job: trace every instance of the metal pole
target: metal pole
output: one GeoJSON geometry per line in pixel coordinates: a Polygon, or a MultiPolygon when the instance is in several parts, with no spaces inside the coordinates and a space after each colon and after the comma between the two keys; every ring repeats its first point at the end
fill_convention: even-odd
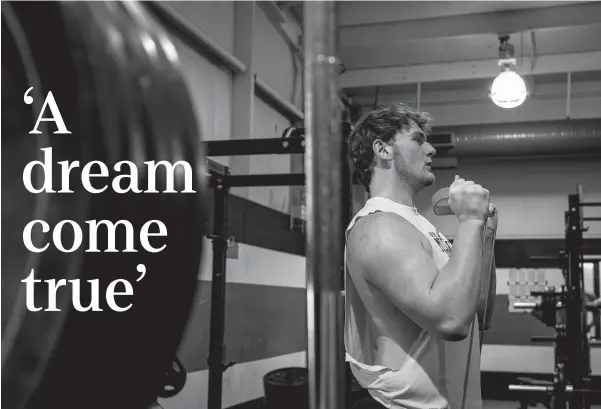
{"type": "Polygon", "coordinates": [[[247,71],[247,67],[239,60],[227,50],[221,46],[204,32],[182,18],[178,16],[171,6],[160,3],[156,1],[150,1],[141,3],[161,22],[163,26],[197,52],[202,55],[208,53],[222,64],[235,73],[243,73],[247,71]]]}
{"type": "MultiPolygon", "coordinates": [[[[343,145],[341,150],[342,154],[341,159],[341,167],[342,187],[341,194],[342,199],[340,216],[341,214],[341,228],[340,233],[341,247],[344,247],[346,240],[345,231],[353,216],[353,195],[352,197],[353,183],[349,157],[349,146],[348,141],[351,131],[351,127],[350,123],[345,123],[343,128],[341,129],[343,145]]],[[[341,263],[340,268],[341,273],[340,278],[342,288],[344,288],[344,263],[341,263]]]]}
{"type": "Polygon", "coordinates": [[[210,237],[213,241],[213,261],[210,330],[210,339],[208,363],[209,367],[208,392],[208,409],[222,409],[222,385],[223,373],[226,368],[224,361],[224,349],[225,310],[226,264],[227,242],[225,237],[227,233],[227,209],[229,186],[224,185],[224,178],[218,176],[214,192],[214,200],[213,233],[210,237]]]}
{"type": "MultiPolygon", "coordinates": [[[[567,331],[567,354],[565,378],[564,382],[572,385],[576,388],[583,388],[583,377],[587,375],[586,362],[584,323],[585,312],[582,298],[583,290],[582,249],[581,211],[579,204],[582,194],[579,186],[579,194],[569,195],[568,200],[569,209],[568,214],[568,222],[566,234],[566,251],[568,258],[568,273],[565,278],[569,294],[568,300],[566,333],[567,331]]],[[[568,398],[569,408],[583,409],[583,402],[582,397],[577,396],[568,398]]]]}
{"type": "Polygon", "coordinates": [[[343,248],[340,236],[342,227],[340,214],[342,197],[341,162],[342,139],[340,133],[340,105],[337,82],[337,60],[334,54],[336,36],[335,3],[331,1],[304,2],[305,83],[306,157],[308,223],[307,228],[307,312],[308,336],[309,409],[343,409],[345,383],[343,342],[342,338],[343,306],[340,267],[343,260],[343,248]]]}
{"type": "Polygon", "coordinates": [[[279,108],[281,113],[288,117],[291,120],[304,119],[304,114],[294,105],[278,93],[264,81],[255,75],[255,86],[258,95],[262,95],[268,99],[272,104],[279,108]]]}

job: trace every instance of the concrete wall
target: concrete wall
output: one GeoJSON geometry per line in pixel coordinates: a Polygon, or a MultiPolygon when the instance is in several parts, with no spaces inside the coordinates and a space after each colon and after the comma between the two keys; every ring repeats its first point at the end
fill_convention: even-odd
{"type": "MultiPolygon", "coordinates": [[[[283,132],[290,124],[289,120],[258,97],[254,98],[253,107],[252,128],[243,135],[232,135],[233,122],[236,118],[232,116],[233,94],[233,77],[231,72],[200,55],[178,39],[172,36],[182,60],[185,76],[191,90],[201,127],[203,140],[224,140],[236,138],[268,138],[281,137],[283,132]]],[[[255,23],[253,49],[254,57],[254,73],[271,88],[302,111],[302,69],[295,62],[289,47],[270,22],[261,7],[257,5],[255,9],[255,23]]],[[[230,53],[234,54],[235,2],[163,2],[163,6],[171,11],[206,34],[214,41],[230,53]]],[[[240,174],[274,173],[287,173],[291,172],[290,155],[263,155],[242,158],[222,157],[214,158],[217,162],[233,167],[235,161],[248,163],[238,168],[240,174]]],[[[254,201],[281,211],[288,211],[289,197],[289,189],[285,187],[262,187],[245,189],[232,189],[232,194],[249,198],[254,201]]]]}
{"type": "MultiPolygon", "coordinates": [[[[253,133],[253,138],[280,138],[284,130],[291,125],[289,121],[268,105],[259,98],[255,98],[255,117],[253,133]]],[[[279,211],[287,213],[289,210],[290,198],[289,196],[290,188],[285,186],[267,186],[265,187],[254,187],[249,189],[249,199],[279,211]]],[[[291,173],[293,170],[291,165],[292,155],[255,155],[250,158],[250,174],[291,173]]]]}
{"type": "MultiPolygon", "coordinates": [[[[432,215],[430,199],[435,191],[452,183],[455,173],[468,180],[473,180],[491,191],[491,201],[497,206],[499,213],[498,239],[523,238],[565,238],[564,223],[564,214],[568,205],[568,195],[576,193],[577,185],[582,183],[586,201],[597,201],[601,200],[601,172],[598,159],[571,161],[520,161],[488,162],[477,164],[460,164],[457,169],[435,171],[437,182],[420,193],[416,204],[421,212],[447,237],[454,237],[456,226],[456,218],[452,216],[439,217],[432,215]]],[[[586,233],[586,237],[601,237],[601,223],[590,223],[590,230],[586,233]]],[[[584,216],[601,216],[600,209],[587,208],[584,212],[584,216]]]]}

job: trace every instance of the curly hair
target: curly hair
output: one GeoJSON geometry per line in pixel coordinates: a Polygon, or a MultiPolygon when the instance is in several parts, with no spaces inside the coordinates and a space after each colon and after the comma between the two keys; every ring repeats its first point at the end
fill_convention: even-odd
{"type": "Polygon", "coordinates": [[[375,155],[372,144],[379,139],[388,144],[399,131],[415,122],[426,134],[430,132],[432,119],[431,115],[426,112],[416,112],[406,105],[401,103],[395,103],[383,108],[367,113],[358,120],[349,138],[349,147],[352,171],[354,180],[363,184],[368,193],[375,164],[375,155]]]}

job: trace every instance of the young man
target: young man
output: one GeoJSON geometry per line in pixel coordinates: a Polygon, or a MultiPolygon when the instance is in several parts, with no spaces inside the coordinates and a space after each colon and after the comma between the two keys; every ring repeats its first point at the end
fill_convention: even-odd
{"type": "Polygon", "coordinates": [[[398,104],[367,114],[357,123],[350,139],[353,173],[362,182],[371,197],[347,227],[345,287],[345,338],[346,358],[357,381],[368,390],[372,398],[366,407],[404,409],[481,409],[479,328],[487,325],[492,313],[495,290],[493,246],[497,220],[494,208],[489,201],[489,192],[478,184],[456,177],[450,188],[449,204],[459,222],[453,246],[414,208],[414,199],[418,191],[436,181],[431,169],[432,158],[437,151],[427,141],[431,118],[428,114],[415,112],[405,105],[398,104]]]}

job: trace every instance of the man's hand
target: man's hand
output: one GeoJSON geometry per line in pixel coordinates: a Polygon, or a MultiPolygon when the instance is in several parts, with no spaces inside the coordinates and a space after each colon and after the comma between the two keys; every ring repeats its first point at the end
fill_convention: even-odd
{"type": "Polygon", "coordinates": [[[455,179],[449,188],[449,197],[448,202],[451,209],[458,218],[460,223],[467,221],[473,220],[481,222],[485,221],[489,212],[489,191],[478,184],[476,184],[472,181],[466,181],[458,176],[455,176],[455,179]]]}

